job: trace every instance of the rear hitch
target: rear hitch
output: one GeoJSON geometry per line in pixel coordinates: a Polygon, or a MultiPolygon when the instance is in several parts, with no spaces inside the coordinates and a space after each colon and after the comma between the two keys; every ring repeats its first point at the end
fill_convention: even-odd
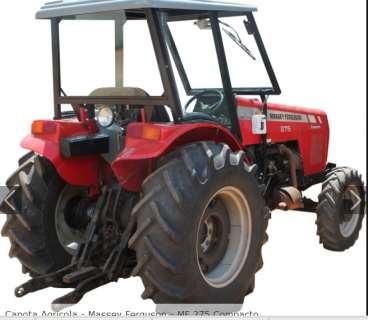
{"type": "Polygon", "coordinates": [[[118,237],[107,258],[96,263],[96,257],[101,254],[97,244],[103,241],[103,232],[99,232],[103,227],[113,190],[104,188],[97,202],[94,214],[88,225],[85,237],[85,241],[79,246],[77,254],[73,257],[71,264],[54,272],[39,276],[32,279],[19,286],[15,290],[15,297],[23,297],[29,293],[38,291],[49,287],[68,288],[73,288],[75,289],[63,296],[56,299],[52,302],[52,310],[59,311],[77,303],[82,299],[85,294],[112,281],[116,281],[121,277],[127,276],[124,268],[129,261],[124,253],[126,249],[128,241],[134,227],[133,221],[129,222],[125,230],[118,237]]]}
{"type": "Polygon", "coordinates": [[[43,276],[36,277],[21,285],[15,289],[15,297],[22,297],[29,293],[41,290],[50,287],[74,288],[74,290],[63,296],[56,299],[52,302],[52,308],[54,311],[58,311],[78,303],[86,293],[110,282],[106,273],[95,267],[85,267],[77,270],[77,264],[72,264],[53,273],[47,274],[43,276]]]}
{"type": "Polygon", "coordinates": [[[103,272],[99,272],[93,276],[86,279],[80,282],[74,290],[67,294],[54,300],[52,303],[52,309],[56,312],[78,303],[83,297],[87,293],[101,286],[106,284],[111,281],[108,281],[106,276],[103,272]]]}
{"type": "Polygon", "coordinates": [[[63,285],[63,287],[68,287],[68,285],[63,283],[62,279],[64,275],[68,273],[76,266],[72,264],[68,266],[53,273],[47,274],[42,276],[36,277],[19,286],[15,288],[15,297],[23,297],[29,293],[41,290],[48,287],[58,286],[63,285]]]}

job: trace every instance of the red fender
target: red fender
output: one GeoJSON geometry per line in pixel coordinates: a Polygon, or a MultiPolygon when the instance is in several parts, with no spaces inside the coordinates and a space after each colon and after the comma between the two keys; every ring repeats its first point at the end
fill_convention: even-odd
{"type": "Polygon", "coordinates": [[[219,125],[207,123],[178,124],[133,123],[128,126],[125,143],[125,147],[112,164],[113,171],[122,186],[129,191],[137,192],[141,191],[141,186],[145,178],[154,170],[156,161],[165,154],[180,146],[190,143],[201,141],[207,141],[222,142],[228,144],[233,151],[242,149],[236,137],[227,129],[219,125]]]}
{"type": "Polygon", "coordinates": [[[72,136],[93,134],[97,132],[97,128],[94,122],[78,122],[74,120],[38,120],[33,123],[42,123],[42,127],[46,129],[41,133],[28,135],[21,142],[22,147],[41,155],[49,160],[54,166],[60,177],[70,184],[82,186],[89,186],[93,188],[98,188],[98,171],[100,160],[99,156],[84,156],[69,158],[64,158],[61,153],[60,148],[60,142],[63,137],[68,137],[72,136]]]}

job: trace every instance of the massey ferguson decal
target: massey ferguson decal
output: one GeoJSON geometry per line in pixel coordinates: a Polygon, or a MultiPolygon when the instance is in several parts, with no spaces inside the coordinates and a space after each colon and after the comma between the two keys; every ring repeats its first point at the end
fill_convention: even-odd
{"type": "Polygon", "coordinates": [[[272,121],[281,121],[285,122],[289,121],[296,122],[308,122],[307,117],[307,116],[303,114],[293,113],[288,112],[274,111],[270,110],[268,113],[268,119],[272,121]]]}
{"type": "MultiPolygon", "coordinates": [[[[268,120],[270,121],[291,122],[298,122],[307,123],[309,122],[307,117],[308,116],[304,114],[289,112],[277,111],[270,109],[268,111],[268,120]]],[[[256,115],[256,113],[258,109],[250,107],[243,107],[243,106],[238,108],[238,115],[240,119],[245,120],[250,120],[255,113],[256,115]]]]}

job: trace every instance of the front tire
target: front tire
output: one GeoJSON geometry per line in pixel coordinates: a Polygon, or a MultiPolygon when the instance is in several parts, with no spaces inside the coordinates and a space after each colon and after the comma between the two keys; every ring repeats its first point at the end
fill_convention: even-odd
{"type": "Polygon", "coordinates": [[[255,177],[255,167],[249,167],[244,162],[243,151],[233,153],[227,145],[206,142],[183,147],[174,157],[145,180],[141,199],[133,210],[133,215],[137,222],[137,228],[129,243],[129,247],[137,252],[137,265],[131,275],[141,275],[145,288],[142,298],[150,298],[159,304],[174,303],[199,303],[242,304],[245,296],[253,290],[255,273],[262,267],[261,247],[266,242],[267,236],[266,231],[268,219],[270,215],[255,177]]]}
{"type": "Polygon", "coordinates": [[[364,216],[365,206],[365,199],[364,186],[361,177],[356,170],[346,167],[340,167],[332,170],[327,176],[322,185],[322,190],[319,196],[319,202],[316,210],[317,214],[317,233],[320,237],[320,241],[326,249],[334,251],[343,251],[351,247],[355,243],[358,238],[364,216]]]}

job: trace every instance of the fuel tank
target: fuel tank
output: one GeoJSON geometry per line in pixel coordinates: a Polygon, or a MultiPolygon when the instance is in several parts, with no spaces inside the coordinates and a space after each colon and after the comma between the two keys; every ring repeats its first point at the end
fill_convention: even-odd
{"type": "MultiPolygon", "coordinates": [[[[318,173],[324,170],[327,162],[329,138],[329,128],[328,119],[326,114],[323,110],[270,103],[268,103],[267,130],[267,138],[268,142],[273,144],[280,143],[284,143],[293,141],[298,143],[300,153],[303,159],[304,176],[306,176],[318,173]]],[[[262,102],[257,99],[250,99],[238,96],[237,101],[238,109],[237,109],[243,141],[243,147],[258,144],[262,142],[262,135],[252,134],[252,115],[260,113],[262,102]]]]}

